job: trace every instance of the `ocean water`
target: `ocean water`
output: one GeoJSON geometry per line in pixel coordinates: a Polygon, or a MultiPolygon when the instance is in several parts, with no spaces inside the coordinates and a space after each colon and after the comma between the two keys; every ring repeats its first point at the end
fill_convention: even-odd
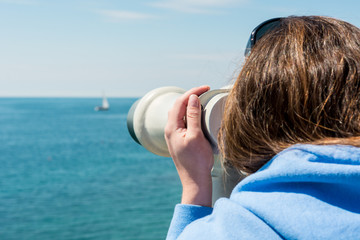
{"type": "Polygon", "coordinates": [[[101,103],[101,99],[41,98],[0,98],[0,240],[18,240],[27,239],[31,240],[100,239],[164,239],[172,216],[174,205],[179,202],[181,194],[181,186],[171,159],[157,156],[149,152],[133,141],[127,132],[126,121],[127,111],[136,99],[124,98],[109,99],[111,109],[106,112],[95,112],[93,107],[101,103]]]}

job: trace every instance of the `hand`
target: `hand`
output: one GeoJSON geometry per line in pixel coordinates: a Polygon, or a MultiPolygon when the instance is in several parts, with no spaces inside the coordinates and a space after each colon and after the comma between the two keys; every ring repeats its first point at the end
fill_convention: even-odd
{"type": "Polygon", "coordinates": [[[170,110],[168,116],[168,121],[165,130],[165,137],[169,151],[173,159],[183,187],[182,204],[190,204],[206,206],[211,206],[212,202],[212,185],[211,172],[214,162],[213,154],[211,146],[203,134],[201,127],[201,108],[198,96],[210,89],[207,85],[189,90],[178,99],[170,110]],[[185,114],[187,123],[184,122],[185,114]]]}

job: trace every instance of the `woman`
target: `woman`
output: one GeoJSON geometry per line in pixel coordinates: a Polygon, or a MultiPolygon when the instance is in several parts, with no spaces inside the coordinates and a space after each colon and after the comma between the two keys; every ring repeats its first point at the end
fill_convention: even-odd
{"type": "Polygon", "coordinates": [[[206,86],[192,89],[179,98],[169,113],[168,123],[165,129],[165,137],[183,187],[182,200],[176,207],[167,238],[172,239],[360,239],[360,74],[360,30],[351,24],[327,17],[310,16],[273,19],[258,26],[254,31],[249,41],[246,61],[228,97],[221,129],[219,135],[219,148],[227,164],[249,175],[235,187],[229,199],[221,198],[211,207],[211,169],[214,163],[211,147],[202,133],[200,120],[201,114],[198,96],[210,89],[206,86]],[[187,116],[186,126],[183,120],[187,116]]]}

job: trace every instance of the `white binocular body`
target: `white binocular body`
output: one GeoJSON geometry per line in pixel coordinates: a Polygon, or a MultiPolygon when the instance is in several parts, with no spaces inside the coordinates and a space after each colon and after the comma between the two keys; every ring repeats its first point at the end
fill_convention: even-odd
{"type": "MultiPolygon", "coordinates": [[[[127,118],[127,126],[130,134],[135,141],[154,154],[166,157],[170,157],[166,142],[164,136],[164,129],[167,122],[168,112],[175,102],[177,98],[187,91],[177,87],[163,87],[152,90],[135,102],[130,109],[127,118]]],[[[217,145],[217,135],[220,128],[222,116],[224,111],[225,102],[228,94],[229,89],[219,89],[206,92],[199,97],[202,108],[202,129],[205,136],[209,141],[212,146],[215,159],[215,163],[212,171],[213,191],[213,204],[219,197],[228,197],[236,184],[241,180],[242,176],[236,171],[232,169],[227,169],[226,174],[221,165],[217,145]]]]}

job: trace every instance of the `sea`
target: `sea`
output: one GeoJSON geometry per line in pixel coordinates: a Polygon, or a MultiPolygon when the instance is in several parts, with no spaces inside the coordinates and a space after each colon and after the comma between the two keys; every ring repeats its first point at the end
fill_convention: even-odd
{"type": "Polygon", "coordinates": [[[137,99],[133,98],[109,98],[110,107],[109,111],[95,112],[94,107],[101,104],[101,99],[91,98],[0,98],[0,240],[112,240],[165,239],[175,205],[181,200],[181,185],[172,160],[152,154],[134,141],[128,133],[126,121],[128,110],[137,99]]]}

